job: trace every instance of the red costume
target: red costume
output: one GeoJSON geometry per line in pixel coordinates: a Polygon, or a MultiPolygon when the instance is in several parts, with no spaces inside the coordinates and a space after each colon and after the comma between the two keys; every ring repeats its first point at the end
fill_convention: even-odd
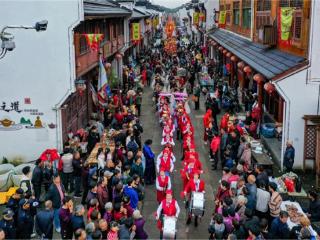
{"type": "Polygon", "coordinates": [[[221,139],[219,136],[217,136],[212,139],[210,147],[212,151],[214,154],[218,151],[220,147],[221,139]]]}
{"type": "Polygon", "coordinates": [[[169,178],[170,177],[166,176],[165,175],[163,179],[160,175],[159,177],[158,175],[157,180],[159,187],[163,188],[163,190],[162,191],[158,190],[157,191],[157,200],[159,203],[164,200],[165,200],[166,196],[166,191],[168,187],[169,179],[169,178]]]}
{"type": "Polygon", "coordinates": [[[221,120],[220,127],[220,128],[227,129],[229,120],[229,114],[227,113],[225,114],[224,114],[221,120]]]}
{"type": "Polygon", "coordinates": [[[205,182],[201,179],[199,179],[199,184],[198,188],[194,179],[190,181],[189,181],[187,185],[186,185],[184,189],[184,193],[199,192],[203,192],[205,188],[205,182]]]}

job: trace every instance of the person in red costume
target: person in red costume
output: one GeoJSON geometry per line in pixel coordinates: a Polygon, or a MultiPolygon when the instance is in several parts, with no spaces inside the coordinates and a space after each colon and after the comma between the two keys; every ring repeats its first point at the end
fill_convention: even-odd
{"type": "Polygon", "coordinates": [[[180,170],[181,177],[183,182],[183,189],[184,189],[190,179],[193,179],[194,172],[197,170],[200,170],[195,167],[195,163],[196,162],[192,161],[188,163],[184,168],[180,170]]]}
{"type": "MultiPolygon", "coordinates": [[[[200,172],[201,171],[197,170],[194,172],[193,179],[188,182],[184,189],[183,194],[184,197],[187,197],[187,207],[188,207],[190,203],[191,197],[192,192],[200,192],[204,193],[205,191],[205,182],[201,179],[200,178],[200,172]]],[[[191,223],[192,214],[193,213],[189,212],[187,221],[187,225],[191,223]]],[[[195,226],[198,226],[198,216],[195,216],[195,226]]]]}
{"type": "Polygon", "coordinates": [[[209,129],[209,125],[212,121],[212,110],[210,109],[208,109],[203,118],[204,132],[204,136],[203,141],[204,139],[205,144],[207,144],[208,136],[206,130],[208,127],[209,129]]]}
{"type": "Polygon", "coordinates": [[[161,156],[157,158],[156,168],[158,173],[160,169],[164,169],[164,170],[167,176],[168,175],[173,172],[174,166],[174,164],[171,156],[172,154],[170,150],[164,149],[162,152],[161,156]]]}
{"type": "Polygon", "coordinates": [[[172,127],[171,127],[167,125],[165,125],[163,129],[161,145],[164,145],[169,144],[174,146],[175,144],[173,140],[173,131],[172,127]]]}
{"type": "Polygon", "coordinates": [[[191,137],[193,137],[194,129],[191,122],[189,121],[187,121],[186,124],[185,123],[182,127],[182,132],[183,136],[187,135],[191,135],[191,137]]]}
{"type": "Polygon", "coordinates": [[[229,113],[225,113],[222,118],[220,124],[220,128],[227,129],[228,127],[229,117],[230,117],[229,113]]]}
{"type": "Polygon", "coordinates": [[[201,171],[201,173],[203,172],[202,168],[202,164],[200,160],[198,159],[200,158],[196,158],[195,155],[191,154],[193,155],[189,155],[189,159],[188,157],[184,162],[183,160],[183,165],[186,166],[190,163],[193,162],[194,164],[194,168],[201,171]]]}
{"type": "Polygon", "coordinates": [[[188,162],[190,160],[188,159],[192,157],[192,155],[195,159],[199,160],[199,156],[198,152],[196,152],[194,147],[192,145],[186,152],[185,150],[184,157],[184,162],[188,162]]]}
{"type": "Polygon", "coordinates": [[[210,145],[210,158],[211,156],[210,162],[211,160],[213,164],[212,169],[215,170],[217,169],[217,166],[219,158],[220,145],[221,141],[221,138],[217,133],[213,138],[210,145]]]}
{"type": "Polygon", "coordinates": [[[166,196],[166,192],[167,190],[171,190],[171,182],[170,177],[165,175],[165,171],[162,167],[160,170],[160,173],[156,180],[157,197],[157,201],[159,204],[164,200],[166,196]]]}
{"type": "Polygon", "coordinates": [[[166,198],[163,200],[162,201],[159,206],[156,213],[156,218],[158,221],[157,225],[160,230],[160,239],[162,239],[163,231],[163,217],[173,217],[178,218],[180,212],[180,208],[177,202],[173,197],[173,195],[172,190],[167,190],[166,193],[166,198]]]}

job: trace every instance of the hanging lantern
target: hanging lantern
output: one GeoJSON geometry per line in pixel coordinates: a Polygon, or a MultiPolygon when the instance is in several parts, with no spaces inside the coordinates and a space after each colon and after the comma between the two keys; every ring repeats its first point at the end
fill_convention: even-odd
{"type": "Polygon", "coordinates": [[[224,49],[221,45],[219,48],[219,51],[223,51],[224,49]]]}
{"type": "Polygon", "coordinates": [[[232,54],[229,52],[225,55],[229,58],[230,58],[232,54]]]}
{"type": "Polygon", "coordinates": [[[265,84],[264,83],[264,88],[266,92],[270,95],[276,90],[275,87],[275,85],[270,82],[269,82],[265,84]]]}
{"type": "Polygon", "coordinates": [[[243,69],[243,70],[247,75],[248,76],[251,74],[252,70],[250,67],[251,66],[245,66],[243,69]]]}
{"type": "Polygon", "coordinates": [[[86,80],[81,79],[77,79],[76,81],[75,79],[75,86],[78,93],[79,91],[80,96],[82,96],[84,91],[86,90],[86,80]]]}
{"type": "Polygon", "coordinates": [[[259,73],[257,74],[255,74],[253,78],[253,80],[257,82],[259,84],[263,83],[264,81],[264,77],[259,73]]]}
{"type": "Polygon", "coordinates": [[[231,61],[236,62],[237,61],[237,57],[233,55],[231,58],[231,61]]]}
{"type": "Polygon", "coordinates": [[[218,45],[215,41],[213,44],[214,48],[215,47],[218,45]]]}
{"type": "Polygon", "coordinates": [[[122,54],[118,52],[119,53],[116,53],[115,57],[119,62],[121,60],[123,56],[122,55],[122,54]]]}
{"type": "Polygon", "coordinates": [[[109,62],[105,63],[105,67],[106,69],[110,69],[112,65],[110,64],[112,63],[107,63],[109,62]]]}
{"type": "Polygon", "coordinates": [[[243,69],[245,65],[246,64],[242,61],[238,63],[237,66],[239,69],[243,69]]]}

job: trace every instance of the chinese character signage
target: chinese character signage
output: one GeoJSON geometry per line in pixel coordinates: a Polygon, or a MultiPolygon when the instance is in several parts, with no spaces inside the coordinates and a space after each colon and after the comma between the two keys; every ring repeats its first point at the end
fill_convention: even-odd
{"type": "Polygon", "coordinates": [[[219,16],[219,24],[224,25],[226,22],[226,11],[220,11],[219,16]]]}
{"type": "Polygon", "coordinates": [[[38,129],[45,128],[46,124],[42,122],[42,117],[45,114],[38,109],[31,106],[31,98],[25,98],[24,101],[15,100],[7,101],[0,101],[0,131],[12,131],[24,129],[38,129]]]}
{"type": "Polygon", "coordinates": [[[132,23],[132,40],[135,41],[139,41],[140,39],[140,23],[132,23]]]}
{"type": "Polygon", "coordinates": [[[193,15],[193,23],[194,25],[198,25],[199,23],[199,19],[200,13],[198,12],[194,12],[193,15]]]}

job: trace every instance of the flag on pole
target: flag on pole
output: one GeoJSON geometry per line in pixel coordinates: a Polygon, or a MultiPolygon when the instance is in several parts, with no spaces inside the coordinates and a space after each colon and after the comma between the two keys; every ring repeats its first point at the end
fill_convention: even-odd
{"type": "Polygon", "coordinates": [[[98,96],[99,104],[104,107],[107,102],[107,98],[111,95],[111,90],[108,84],[108,80],[106,71],[104,65],[103,66],[102,56],[100,56],[99,63],[99,68],[98,87],[98,96]]]}

